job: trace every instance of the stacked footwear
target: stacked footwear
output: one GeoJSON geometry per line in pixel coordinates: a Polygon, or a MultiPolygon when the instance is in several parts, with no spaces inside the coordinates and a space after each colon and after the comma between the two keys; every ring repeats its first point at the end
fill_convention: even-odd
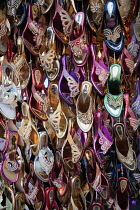
{"type": "Polygon", "coordinates": [[[74,0],[25,0],[1,0],[0,5],[0,129],[0,175],[0,209],[8,208],[12,210],[23,209],[49,210],[53,209],[62,210],[93,210],[97,209],[128,210],[137,202],[140,186],[140,145],[139,130],[140,108],[140,83],[139,76],[140,54],[140,3],[136,0],[88,0],[90,2],[74,0]]]}

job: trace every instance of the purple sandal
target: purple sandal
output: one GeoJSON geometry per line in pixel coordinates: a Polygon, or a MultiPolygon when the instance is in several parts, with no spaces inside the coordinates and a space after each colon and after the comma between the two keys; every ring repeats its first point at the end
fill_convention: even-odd
{"type": "MultiPolygon", "coordinates": [[[[109,70],[107,66],[105,65],[101,59],[98,59],[98,61],[96,61],[94,50],[94,45],[92,44],[91,43],[90,47],[93,60],[91,75],[91,80],[95,88],[98,92],[99,94],[104,95],[105,84],[109,76],[109,70]]],[[[105,48],[105,45],[104,46],[105,48]]]]}
{"type": "Polygon", "coordinates": [[[26,26],[24,30],[22,35],[23,41],[28,50],[35,56],[39,56],[39,48],[42,43],[44,39],[44,31],[42,26],[39,22],[38,24],[38,16],[39,10],[37,6],[38,5],[33,4],[29,4],[28,11],[28,16],[26,26]]]}
{"type": "Polygon", "coordinates": [[[73,98],[79,93],[79,83],[78,78],[75,72],[71,70],[69,72],[67,71],[69,64],[70,60],[70,56],[66,54],[64,56],[63,54],[61,61],[63,68],[61,76],[59,82],[58,86],[59,88],[59,92],[63,100],[70,106],[74,106],[74,102],[73,98]]]}
{"type": "Polygon", "coordinates": [[[96,111],[94,115],[94,126],[95,130],[94,135],[94,140],[93,145],[95,154],[98,160],[101,164],[104,164],[103,155],[106,154],[109,149],[113,143],[113,140],[106,126],[101,124],[102,118],[102,112],[100,111],[96,111]]]}
{"type": "Polygon", "coordinates": [[[83,66],[86,62],[88,58],[89,53],[89,49],[86,43],[86,35],[84,27],[84,24],[85,16],[83,12],[79,12],[75,15],[74,22],[74,26],[73,35],[69,42],[69,45],[73,54],[73,62],[74,62],[76,66],[83,66]]]}

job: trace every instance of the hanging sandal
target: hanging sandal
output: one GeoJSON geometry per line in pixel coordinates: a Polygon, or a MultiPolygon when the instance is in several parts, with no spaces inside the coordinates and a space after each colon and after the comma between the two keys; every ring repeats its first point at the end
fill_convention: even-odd
{"type": "Polygon", "coordinates": [[[119,160],[127,169],[132,170],[132,171],[136,169],[137,166],[136,157],[135,151],[132,149],[132,145],[130,143],[128,138],[125,133],[124,125],[121,123],[117,123],[114,125],[115,137],[115,144],[117,156],[119,160]]]}
{"type": "Polygon", "coordinates": [[[21,122],[21,126],[19,128],[19,134],[24,140],[26,144],[35,156],[38,154],[39,146],[39,135],[32,120],[29,108],[29,105],[25,102],[23,102],[21,107],[22,111],[23,118],[21,122]]]}
{"type": "Polygon", "coordinates": [[[84,66],[88,58],[89,53],[89,49],[87,44],[86,35],[84,27],[84,24],[85,16],[83,12],[79,12],[75,15],[74,19],[74,23],[73,28],[74,28],[73,33],[73,35],[71,35],[69,43],[68,43],[71,49],[73,56],[73,62],[74,62],[76,66],[84,66]]]}
{"type": "Polygon", "coordinates": [[[27,86],[30,79],[30,74],[31,76],[30,69],[29,65],[26,59],[26,56],[24,50],[24,46],[22,40],[22,38],[20,37],[18,37],[17,42],[18,52],[12,59],[10,64],[13,70],[14,74],[14,76],[18,79],[16,80],[20,83],[20,87],[23,89],[25,89],[27,86]]]}
{"type": "Polygon", "coordinates": [[[43,83],[43,74],[41,70],[37,68],[36,68],[32,70],[32,93],[30,98],[30,102],[29,103],[30,109],[35,116],[39,119],[44,121],[48,120],[47,112],[49,104],[48,94],[46,89],[43,83]]]}
{"type": "Polygon", "coordinates": [[[87,20],[90,27],[93,31],[93,33],[94,31],[97,35],[100,30],[103,19],[104,2],[103,0],[96,0],[98,1],[89,0],[87,11],[87,20]]]}
{"type": "Polygon", "coordinates": [[[94,120],[95,118],[94,125],[94,131],[95,129],[93,141],[93,146],[95,154],[98,160],[101,164],[104,164],[104,156],[108,151],[112,145],[113,144],[113,140],[112,137],[107,128],[105,124],[104,126],[102,123],[102,112],[100,111],[96,111],[94,114],[94,120]]]}
{"type": "Polygon", "coordinates": [[[81,181],[79,176],[74,176],[71,180],[71,195],[70,200],[68,206],[68,210],[80,210],[78,209],[82,210],[86,209],[86,205],[85,198],[81,189],[81,181]]]}
{"type": "Polygon", "coordinates": [[[119,20],[120,16],[116,1],[114,0],[110,0],[106,2],[104,7],[105,13],[105,21],[104,26],[105,24],[104,31],[104,40],[107,46],[112,50],[118,52],[122,50],[124,42],[124,38],[122,32],[120,22],[119,20]]]}
{"type": "Polygon", "coordinates": [[[60,0],[57,0],[56,3],[56,8],[55,13],[53,19],[52,26],[54,31],[56,35],[60,40],[62,43],[67,44],[68,44],[70,35],[72,34],[74,20],[73,19],[66,10],[65,10],[60,6],[59,1],[60,0]]]}
{"type": "Polygon", "coordinates": [[[60,95],[65,102],[70,106],[74,106],[74,99],[79,93],[79,82],[77,74],[71,69],[72,70],[69,70],[70,62],[70,56],[68,54],[64,54],[61,59],[61,61],[63,68],[60,79],[58,84],[59,90],[60,95]]]}
{"type": "Polygon", "coordinates": [[[96,60],[94,50],[94,46],[92,43],[90,46],[92,57],[92,67],[91,76],[91,80],[95,88],[98,92],[99,94],[104,95],[105,85],[106,82],[109,76],[109,70],[107,66],[105,65],[101,59],[96,60]]]}
{"type": "Polygon", "coordinates": [[[56,79],[59,73],[60,65],[57,54],[57,48],[55,40],[55,34],[52,29],[52,27],[48,27],[47,30],[47,35],[46,42],[41,47],[39,51],[39,55],[40,61],[44,71],[45,71],[47,76],[50,81],[52,81],[56,79]]]}
{"type": "MultiPolygon", "coordinates": [[[[75,143],[76,139],[75,140],[73,136],[73,139],[70,133],[71,127],[71,118],[69,121],[69,125],[68,130],[67,137],[63,144],[61,152],[62,158],[65,165],[68,169],[68,170],[72,171],[76,170],[76,162],[77,164],[80,159],[82,154],[82,145],[78,144],[75,143]]],[[[75,136],[75,138],[79,137],[77,136],[75,136]]],[[[74,134],[76,135],[76,133],[74,134]]]]}
{"type": "Polygon", "coordinates": [[[76,106],[77,122],[80,129],[84,132],[88,132],[91,128],[93,121],[93,113],[92,115],[93,107],[93,103],[91,95],[92,89],[92,84],[90,82],[86,81],[84,81],[81,86],[80,94],[79,95],[77,99],[76,106]]]}
{"type": "Polygon", "coordinates": [[[110,193],[110,187],[109,183],[107,179],[104,175],[100,170],[99,166],[96,161],[95,158],[93,150],[91,148],[87,148],[85,151],[85,156],[87,164],[86,167],[86,174],[89,185],[102,197],[105,201],[108,200],[110,193]]]}
{"type": "Polygon", "coordinates": [[[121,66],[118,64],[112,64],[110,67],[110,75],[107,86],[107,93],[105,95],[104,99],[104,103],[105,107],[110,114],[114,117],[119,117],[121,113],[123,105],[123,92],[121,90],[121,83],[120,79],[121,73],[121,66]]]}
{"type": "Polygon", "coordinates": [[[17,181],[19,176],[20,168],[19,162],[17,160],[17,146],[19,137],[17,132],[15,131],[11,131],[11,133],[10,131],[8,135],[9,137],[9,146],[8,150],[5,155],[2,163],[2,174],[6,180],[13,183],[17,181]]]}
{"type": "Polygon", "coordinates": [[[58,85],[57,84],[52,82],[51,84],[50,82],[49,89],[49,94],[50,104],[50,108],[48,116],[49,116],[49,121],[52,126],[54,129],[57,137],[60,138],[64,137],[65,134],[67,129],[67,119],[63,111],[62,110],[61,106],[61,102],[59,98],[58,87],[58,85]]]}
{"type": "Polygon", "coordinates": [[[28,16],[26,25],[22,35],[23,40],[24,44],[27,48],[34,56],[38,56],[39,54],[39,48],[42,43],[44,39],[44,31],[42,26],[39,22],[38,24],[39,10],[39,9],[36,4],[29,4],[28,7],[28,16]]]}

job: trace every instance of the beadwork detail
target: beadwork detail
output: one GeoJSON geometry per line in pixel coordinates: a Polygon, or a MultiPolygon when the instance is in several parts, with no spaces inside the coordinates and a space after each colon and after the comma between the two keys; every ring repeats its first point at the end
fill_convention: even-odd
{"type": "Polygon", "coordinates": [[[105,84],[109,76],[109,74],[107,71],[106,72],[104,68],[103,68],[99,65],[98,65],[95,71],[96,75],[98,75],[99,80],[101,81],[103,85],[105,84]]]}
{"type": "Polygon", "coordinates": [[[103,11],[104,7],[103,4],[98,2],[92,1],[92,3],[90,5],[90,9],[93,14],[95,14],[94,17],[94,22],[98,25],[101,23],[103,15],[103,11]]]}
{"type": "Polygon", "coordinates": [[[106,154],[107,150],[108,151],[112,144],[113,143],[109,141],[105,136],[101,136],[99,140],[99,142],[101,145],[101,149],[103,152],[103,154],[106,154]]]}
{"type": "Polygon", "coordinates": [[[69,76],[65,79],[67,79],[69,88],[71,92],[70,91],[70,96],[73,97],[77,96],[79,93],[79,84],[72,78],[74,77],[69,76]]]}
{"type": "Polygon", "coordinates": [[[75,56],[80,57],[82,55],[83,51],[85,48],[86,40],[86,36],[84,31],[83,34],[75,40],[73,41],[69,41],[69,44],[71,48],[71,50],[74,54],[75,56]]]}
{"type": "Polygon", "coordinates": [[[29,23],[29,28],[32,32],[33,34],[33,40],[36,44],[34,47],[38,48],[42,43],[44,39],[44,33],[43,28],[40,24],[33,20],[33,21],[29,23]]]}
{"type": "Polygon", "coordinates": [[[115,109],[120,106],[122,105],[123,101],[123,93],[121,93],[115,100],[114,97],[109,93],[107,93],[107,98],[109,105],[113,106],[115,109]]]}
{"type": "Polygon", "coordinates": [[[65,35],[69,37],[71,35],[73,28],[73,22],[75,21],[73,21],[65,10],[61,10],[59,14],[60,14],[60,17],[62,22],[63,30],[65,34],[65,35]]]}
{"type": "Polygon", "coordinates": [[[104,35],[107,39],[108,40],[112,40],[110,41],[116,42],[119,37],[120,39],[121,27],[119,24],[118,26],[117,26],[112,30],[108,28],[104,29],[104,35]]]}

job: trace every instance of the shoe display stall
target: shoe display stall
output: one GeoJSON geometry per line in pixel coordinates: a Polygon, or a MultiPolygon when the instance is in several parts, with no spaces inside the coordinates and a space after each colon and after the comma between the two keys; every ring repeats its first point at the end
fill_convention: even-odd
{"type": "Polygon", "coordinates": [[[0,0],[0,7],[0,209],[17,210],[118,210],[140,209],[140,89],[140,0],[0,0]]]}

